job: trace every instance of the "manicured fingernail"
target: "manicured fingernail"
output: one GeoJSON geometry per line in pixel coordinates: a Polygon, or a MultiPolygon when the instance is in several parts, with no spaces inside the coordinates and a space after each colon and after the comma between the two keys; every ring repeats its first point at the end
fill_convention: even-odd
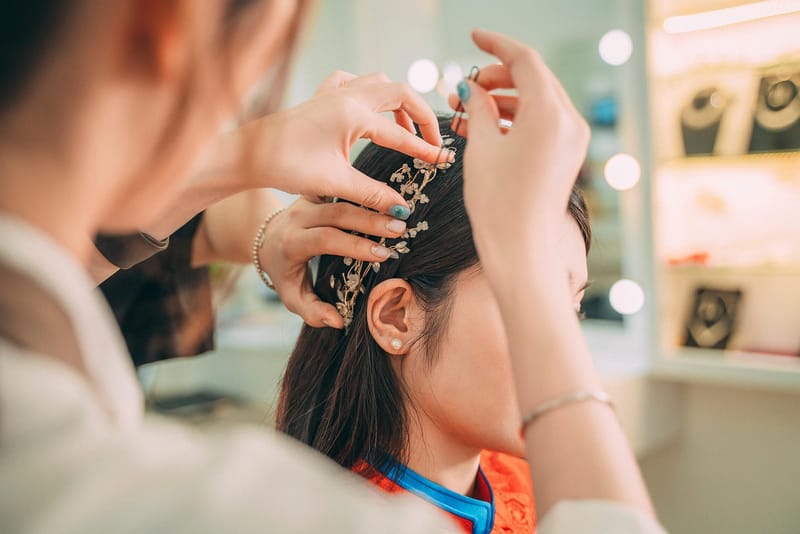
{"type": "Polygon", "coordinates": [[[390,231],[398,234],[403,232],[406,228],[406,223],[401,220],[395,219],[386,223],[386,228],[390,231]]]}
{"type": "Polygon", "coordinates": [[[447,161],[452,163],[453,162],[455,161],[455,151],[452,149],[448,149],[446,150],[447,156],[447,161]]]}
{"type": "Polygon", "coordinates": [[[458,97],[461,102],[465,103],[469,100],[470,96],[470,88],[466,81],[462,80],[456,85],[456,90],[458,97]]]}
{"type": "Polygon", "coordinates": [[[327,327],[337,329],[341,328],[341,327],[337,325],[337,321],[334,319],[328,317],[324,317],[326,318],[323,318],[323,322],[327,327]]]}
{"type": "Polygon", "coordinates": [[[390,208],[389,213],[391,216],[401,220],[405,220],[409,218],[411,213],[410,209],[405,205],[395,205],[390,208]]]}
{"type": "Polygon", "coordinates": [[[371,251],[376,257],[383,258],[387,258],[391,255],[391,250],[383,246],[377,245],[372,247],[371,251]]]}

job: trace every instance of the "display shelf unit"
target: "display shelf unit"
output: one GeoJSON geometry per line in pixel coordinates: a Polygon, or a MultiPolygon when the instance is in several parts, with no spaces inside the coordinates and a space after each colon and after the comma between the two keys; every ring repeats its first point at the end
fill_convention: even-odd
{"type": "Polygon", "coordinates": [[[753,148],[761,79],[774,74],[797,76],[800,71],[800,13],[796,12],[682,33],[669,32],[667,21],[674,17],[696,16],[708,21],[723,20],[728,13],[718,12],[744,3],[726,0],[653,0],[649,1],[647,70],[651,121],[652,157],[651,211],[653,219],[654,276],[656,305],[652,376],[658,380],[725,385],[800,393],[800,336],[800,233],[795,230],[800,211],[800,147],[753,148]],[[741,290],[742,296],[733,335],[725,350],[685,347],[686,324],[692,311],[694,291],[700,287],[741,290]],[[712,90],[716,109],[699,119],[705,131],[692,138],[701,127],[686,118],[703,90],[712,90]],[[714,148],[692,155],[689,143],[709,142],[714,148]]]}

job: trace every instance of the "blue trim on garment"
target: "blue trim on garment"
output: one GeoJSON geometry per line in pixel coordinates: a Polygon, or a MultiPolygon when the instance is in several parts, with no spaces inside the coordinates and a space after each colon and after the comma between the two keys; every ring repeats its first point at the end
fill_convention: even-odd
{"type": "Polygon", "coordinates": [[[407,467],[396,462],[383,462],[380,470],[382,474],[404,489],[456,516],[463,518],[472,522],[472,534],[489,534],[493,528],[495,515],[494,494],[487,478],[479,467],[478,475],[489,490],[490,502],[484,501],[465,496],[450,490],[426,478],[407,467]]]}

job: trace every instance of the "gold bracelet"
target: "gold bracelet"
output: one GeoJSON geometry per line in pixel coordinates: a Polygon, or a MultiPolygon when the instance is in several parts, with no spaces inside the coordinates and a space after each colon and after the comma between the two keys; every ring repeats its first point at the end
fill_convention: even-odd
{"type": "Polygon", "coordinates": [[[260,261],[259,254],[264,242],[266,228],[270,221],[276,217],[279,214],[288,208],[284,207],[267,216],[259,227],[253,243],[252,254],[252,261],[258,274],[266,286],[275,291],[275,286],[267,274],[262,268],[260,261]]]}
{"type": "Polygon", "coordinates": [[[520,429],[520,436],[524,439],[525,433],[532,423],[544,415],[557,409],[570,404],[589,401],[596,401],[607,405],[613,409],[615,409],[613,402],[609,395],[603,391],[579,391],[554,399],[545,402],[541,404],[523,418],[520,429]]]}

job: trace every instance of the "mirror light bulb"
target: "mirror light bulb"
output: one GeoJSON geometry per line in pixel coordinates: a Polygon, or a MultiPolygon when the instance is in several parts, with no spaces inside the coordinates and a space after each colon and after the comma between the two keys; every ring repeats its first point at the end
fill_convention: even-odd
{"type": "Polygon", "coordinates": [[[622,30],[616,29],[608,32],[600,39],[598,48],[600,56],[607,64],[614,66],[622,65],[630,59],[633,49],[633,43],[629,34],[622,30]]]}
{"type": "Polygon", "coordinates": [[[636,158],[628,154],[623,153],[619,153],[609,158],[604,167],[604,177],[611,187],[619,191],[624,191],[633,188],[639,181],[641,177],[641,168],[636,158]]]}
{"type": "Polygon", "coordinates": [[[427,93],[435,89],[439,79],[439,71],[435,63],[429,59],[422,59],[415,60],[409,67],[407,74],[408,83],[417,91],[421,93],[427,93]]]}
{"type": "Polygon", "coordinates": [[[631,315],[638,312],[643,308],[645,301],[645,296],[643,290],[636,282],[627,279],[623,279],[616,282],[611,288],[609,292],[609,300],[612,308],[622,315],[631,315]]]}

